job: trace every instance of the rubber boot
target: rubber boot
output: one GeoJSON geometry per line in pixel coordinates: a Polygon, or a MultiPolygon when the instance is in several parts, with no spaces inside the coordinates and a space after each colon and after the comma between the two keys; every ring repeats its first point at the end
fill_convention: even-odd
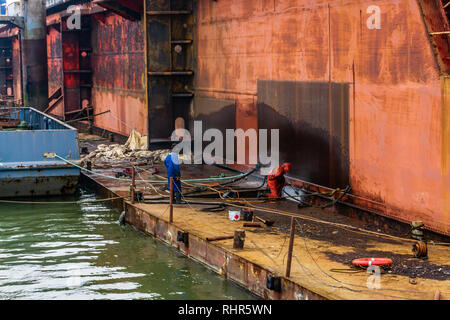
{"type": "Polygon", "coordinates": [[[176,204],[186,204],[186,202],[182,200],[182,194],[179,192],[175,192],[175,196],[176,204]]]}

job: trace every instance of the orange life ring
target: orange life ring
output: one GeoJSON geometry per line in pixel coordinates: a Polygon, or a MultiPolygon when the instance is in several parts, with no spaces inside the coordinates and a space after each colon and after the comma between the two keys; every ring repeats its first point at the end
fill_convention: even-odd
{"type": "Polygon", "coordinates": [[[351,262],[355,266],[362,267],[377,266],[382,267],[387,266],[391,266],[392,264],[392,260],[387,258],[359,258],[361,259],[356,259],[351,262]]]}

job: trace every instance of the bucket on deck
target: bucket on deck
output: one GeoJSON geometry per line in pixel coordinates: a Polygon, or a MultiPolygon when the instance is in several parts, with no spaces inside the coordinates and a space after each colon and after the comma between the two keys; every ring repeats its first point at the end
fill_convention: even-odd
{"type": "Polygon", "coordinates": [[[238,221],[240,220],[241,212],[239,211],[229,211],[229,219],[233,221],[238,221]]]}

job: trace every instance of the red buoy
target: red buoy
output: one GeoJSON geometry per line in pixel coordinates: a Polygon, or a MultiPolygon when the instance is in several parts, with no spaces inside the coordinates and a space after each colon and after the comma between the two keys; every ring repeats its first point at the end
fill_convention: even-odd
{"type": "Polygon", "coordinates": [[[382,267],[391,266],[392,264],[392,260],[387,258],[359,258],[361,259],[356,259],[352,261],[352,265],[359,267],[364,267],[377,266],[382,267]]]}

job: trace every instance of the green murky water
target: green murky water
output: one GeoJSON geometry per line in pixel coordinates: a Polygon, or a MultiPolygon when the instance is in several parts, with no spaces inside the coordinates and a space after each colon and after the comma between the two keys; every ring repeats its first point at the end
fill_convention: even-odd
{"type": "MultiPolygon", "coordinates": [[[[190,299],[253,299],[253,297],[231,283],[181,255],[174,250],[136,231],[130,226],[120,227],[117,222],[120,213],[104,204],[24,205],[0,204],[0,299],[190,299]]],[[[86,191],[80,191],[76,197],[63,199],[67,201],[96,199],[95,195],[86,191]]],[[[52,199],[52,201],[61,201],[62,199],[52,199]]]]}

